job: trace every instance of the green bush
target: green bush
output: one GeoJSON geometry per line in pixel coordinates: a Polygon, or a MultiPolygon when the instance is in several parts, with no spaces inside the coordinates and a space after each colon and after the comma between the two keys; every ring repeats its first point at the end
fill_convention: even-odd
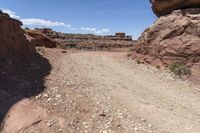
{"type": "Polygon", "coordinates": [[[142,63],[138,58],[136,61],[137,64],[141,64],[142,63]]]}
{"type": "Polygon", "coordinates": [[[179,62],[175,62],[169,65],[169,70],[175,74],[176,75],[180,77],[181,78],[183,76],[190,75],[191,73],[190,68],[189,68],[183,63],[179,62]]]}

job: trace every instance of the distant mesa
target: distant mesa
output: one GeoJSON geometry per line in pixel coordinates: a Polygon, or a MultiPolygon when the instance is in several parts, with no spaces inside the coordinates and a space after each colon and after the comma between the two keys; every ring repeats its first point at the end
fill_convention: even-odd
{"type": "Polygon", "coordinates": [[[132,36],[128,36],[124,33],[123,32],[119,32],[114,35],[101,36],[90,34],[71,34],[58,32],[51,30],[53,29],[45,28],[41,29],[37,28],[33,30],[26,30],[28,35],[31,36],[33,41],[36,46],[42,46],[39,44],[43,44],[43,46],[48,47],[50,47],[46,45],[52,43],[45,43],[44,40],[46,40],[46,42],[53,41],[54,43],[53,47],[55,46],[55,42],[57,46],[55,47],[70,48],[84,49],[93,50],[108,50],[111,48],[131,48],[135,43],[135,42],[132,38],[132,36]],[[36,35],[37,33],[37,37],[36,35]],[[43,36],[43,40],[42,38],[43,36]]]}
{"type": "Polygon", "coordinates": [[[126,35],[126,33],[122,32],[119,32],[115,33],[115,36],[120,37],[125,37],[126,35]]]}

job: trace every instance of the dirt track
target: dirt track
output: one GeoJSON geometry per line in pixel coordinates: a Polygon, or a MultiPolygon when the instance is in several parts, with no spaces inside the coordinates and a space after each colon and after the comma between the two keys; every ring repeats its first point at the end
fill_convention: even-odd
{"type": "Polygon", "coordinates": [[[161,132],[180,133],[199,133],[200,129],[200,92],[198,88],[187,83],[172,78],[169,74],[160,72],[151,68],[136,64],[126,58],[125,53],[93,52],[86,52],[58,53],[49,50],[49,55],[47,51],[45,56],[49,59],[53,69],[50,75],[46,79],[46,90],[41,94],[32,99],[33,102],[48,111],[48,116],[45,120],[34,126],[28,129],[28,131],[49,132],[69,132],[73,133],[77,132],[106,133],[144,132],[153,133],[161,132]]]}
{"type": "MultiPolygon", "coordinates": [[[[159,76],[147,70],[140,68],[136,65],[131,64],[130,62],[125,59],[121,58],[120,53],[116,54],[99,52],[84,52],[80,53],[76,53],[69,56],[68,60],[63,59],[64,62],[62,70],[66,72],[70,73],[70,67],[74,71],[70,74],[78,74],[77,79],[81,80],[85,79],[91,84],[89,87],[89,91],[93,92],[96,95],[102,99],[101,96],[110,97],[112,100],[112,102],[107,102],[112,106],[124,106],[131,114],[135,114],[139,116],[144,120],[152,124],[154,127],[167,132],[185,132],[196,133],[200,131],[200,93],[191,88],[187,83],[181,82],[178,80],[171,80],[164,76],[159,76]]],[[[98,101],[100,99],[93,99],[98,101]]]]}

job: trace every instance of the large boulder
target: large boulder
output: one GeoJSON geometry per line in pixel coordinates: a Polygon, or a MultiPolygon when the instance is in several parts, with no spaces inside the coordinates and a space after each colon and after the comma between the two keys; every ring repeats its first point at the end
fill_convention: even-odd
{"type": "Polygon", "coordinates": [[[171,14],[158,18],[154,24],[144,31],[134,47],[132,57],[141,61],[149,63],[153,65],[167,66],[172,63],[176,61],[177,62],[182,62],[190,66],[195,66],[200,63],[200,8],[194,8],[192,9],[185,9],[173,11],[171,14]]]}
{"type": "Polygon", "coordinates": [[[0,12],[0,59],[5,58],[14,58],[21,57],[23,58],[28,56],[34,53],[35,51],[34,45],[33,45],[29,42],[24,34],[25,33],[24,30],[21,29],[22,24],[20,21],[10,18],[8,14],[6,14],[1,11],[0,12]]]}
{"type": "Polygon", "coordinates": [[[152,4],[152,8],[154,12],[158,17],[164,15],[168,14],[173,11],[179,9],[189,8],[200,7],[200,0],[150,0],[150,1],[152,4]]]}

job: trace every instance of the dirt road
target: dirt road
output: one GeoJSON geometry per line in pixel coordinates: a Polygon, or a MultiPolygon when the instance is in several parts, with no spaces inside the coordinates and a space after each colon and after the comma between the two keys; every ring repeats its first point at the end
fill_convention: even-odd
{"type": "Polygon", "coordinates": [[[41,122],[27,130],[31,131],[46,132],[69,132],[73,133],[78,132],[101,133],[133,133],[131,132],[154,133],[166,132],[175,133],[200,133],[200,93],[199,88],[177,79],[173,79],[169,74],[160,72],[152,68],[148,68],[143,65],[139,65],[130,60],[125,57],[126,53],[92,52],[75,52],[69,53],[56,54],[55,58],[49,59],[53,67],[51,74],[46,79],[46,90],[41,94],[31,100],[48,111],[48,116],[45,121],[41,122]]]}
{"type": "Polygon", "coordinates": [[[123,106],[127,109],[130,114],[134,114],[139,116],[154,126],[154,127],[167,132],[179,132],[183,133],[185,132],[196,133],[200,131],[200,93],[192,88],[187,83],[181,82],[177,80],[169,80],[171,79],[154,73],[149,73],[151,71],[140,68],[136,65],[131,64],[128,60],[121,58],[120,53],[114,55],[109,53],[93,52],[84,52],[80,53],[76,53],[69,56],[68,60],[63,59],[63,68],[60,68],[67,74],[77,75],[77,81],[86,80],[90,84],[87,88],[89,92],[91,91],[94,95],[93,97],[96,102],[101,101],[104,97],[108,97],[113,100],[107,102],[106,104],[110,104],[110,106],[123,106]]]}

